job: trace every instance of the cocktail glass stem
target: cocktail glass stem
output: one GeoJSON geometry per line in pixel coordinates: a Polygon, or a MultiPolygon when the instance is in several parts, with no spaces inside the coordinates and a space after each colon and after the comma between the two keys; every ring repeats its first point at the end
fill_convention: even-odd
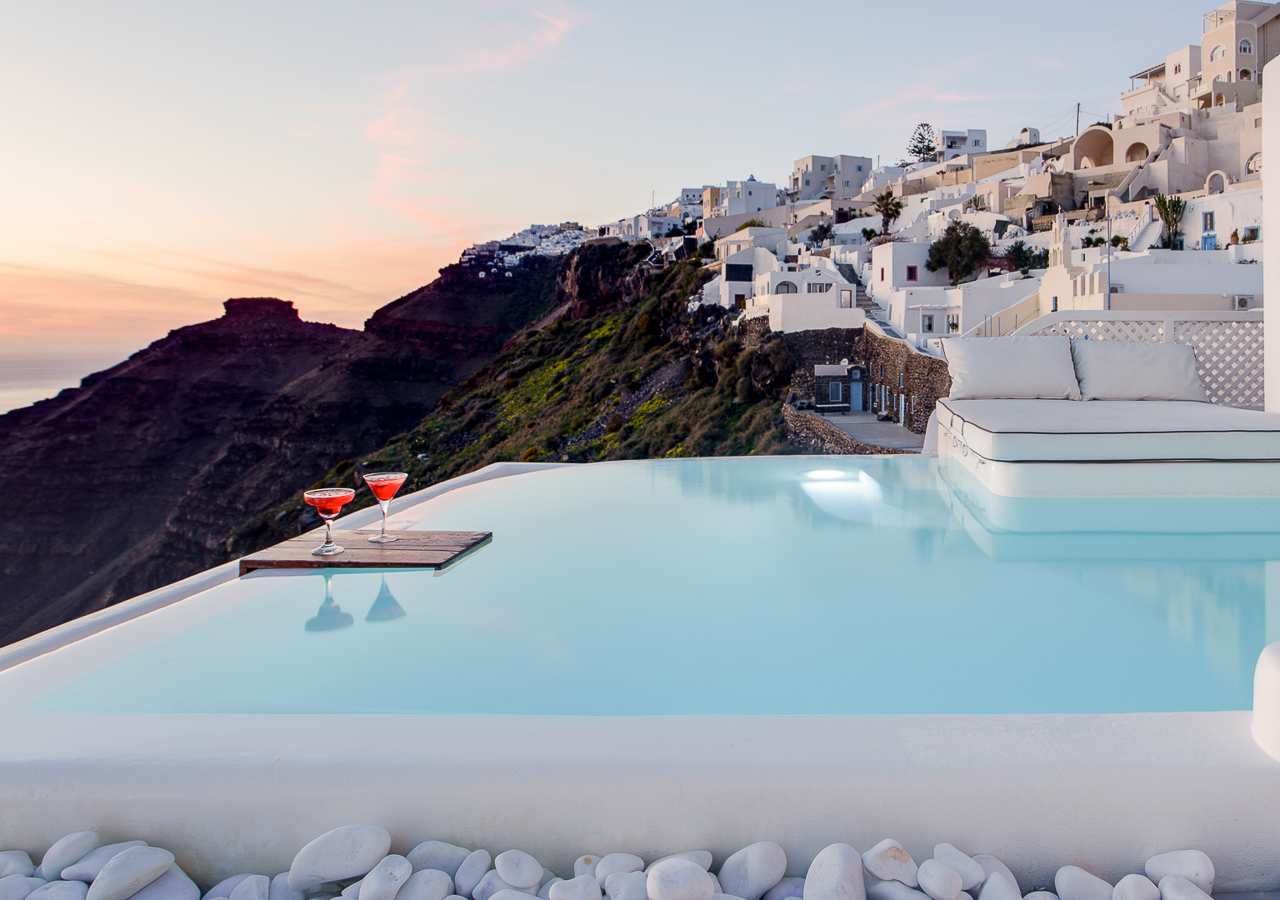
{"type": "Polygon", "coordinates": [[[378,500],[382,516],[381,530],[380,537],[386,537],[386,523],[389,507],[389,501],[378,500]]]}
{"type": "Polygon", "coordinates": [[[324,521],[326,533],[324,543],[323,541],[322,549],[326,550],[334,546],[334,543],[332,539],[332,520],[329,518],[325,518],[324,521]]]}

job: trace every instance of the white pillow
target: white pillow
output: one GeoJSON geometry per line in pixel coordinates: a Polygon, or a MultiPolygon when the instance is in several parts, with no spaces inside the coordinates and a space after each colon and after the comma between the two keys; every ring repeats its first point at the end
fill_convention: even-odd
{"type": "Polygon", "coordinates": [[[1064,336],[1016,336],[992,338],[947,339],[942,342],[952,381],[949,399],[1050,399],[1081,400],[1081,393],[1072,361],[1070,340],[1064,336]]]}
{"type": "Polygon", "coordinates": [[[1197,368],[1194,350],[1186,344],[1096,340],[1077,340],[1072,342],[1072,354],[1084,400],[1155,400],[1208,402],[1197,368]]]}

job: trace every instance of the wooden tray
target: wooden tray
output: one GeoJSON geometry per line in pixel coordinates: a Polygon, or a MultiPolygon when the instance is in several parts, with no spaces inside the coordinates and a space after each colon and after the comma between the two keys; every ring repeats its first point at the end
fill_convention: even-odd
{"type": "Polygon", "coordinates": [[[240,559],[239,572],[241,576],[258,569],[379,568],[420,568],[443,569],[492,541],[492,532],[448,531],[387,531],[399,537],[399,541],[383,544],[368,543],[375,531],[334,530],[333,542],[345,548],[345,552],[331,556],[315,556],[310,552],[323,542],[323,530],[302,535],[240,559]]]}

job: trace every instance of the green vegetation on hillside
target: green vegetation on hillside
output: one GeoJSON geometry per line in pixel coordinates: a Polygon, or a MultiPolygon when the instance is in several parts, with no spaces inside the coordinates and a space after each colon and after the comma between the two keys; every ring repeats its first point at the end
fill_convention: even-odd
{"type": "MultiPolygon", "coordinates": [[[[748,350],[726,335],[727,316],[717,309],[688,313],[686,303],[708,278],[696,260],[678,263],[646,279],[640,296],[597,307],[596,313],[574,320],[564,316],[543,329],[513,340],[496,361],[444,395],[435,409],[410,431],[393,438],[381,451],[341,463],[315,485],[358,486],[358,471],[393,470],[409,472],[405,494],[499,461],[591,461],[670,457],[792,453],[780,412],[795,362],[778,338],[748,350]]],[[[271,544],[317,524],[298,496],[238,528],[228,544],[240,553],[271,544]]],[[[634,278],[642,253],[621,256],[621,279],[634,278]]],[[[359,489],[353,509],[374,502],[367,491],[359,489]]]]}

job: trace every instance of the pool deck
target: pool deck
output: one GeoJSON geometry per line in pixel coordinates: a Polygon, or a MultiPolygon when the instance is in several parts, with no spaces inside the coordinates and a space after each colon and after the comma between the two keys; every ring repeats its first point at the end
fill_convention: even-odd
{"type": "Polygon", "coordinates": [[[878,421],[876,412],[852,412],[843,414],[826,414],[821,417],[858,442],[878,447],[919,453],[923,448],[925,436],[914,433],[896,423],[878,421]]]}

